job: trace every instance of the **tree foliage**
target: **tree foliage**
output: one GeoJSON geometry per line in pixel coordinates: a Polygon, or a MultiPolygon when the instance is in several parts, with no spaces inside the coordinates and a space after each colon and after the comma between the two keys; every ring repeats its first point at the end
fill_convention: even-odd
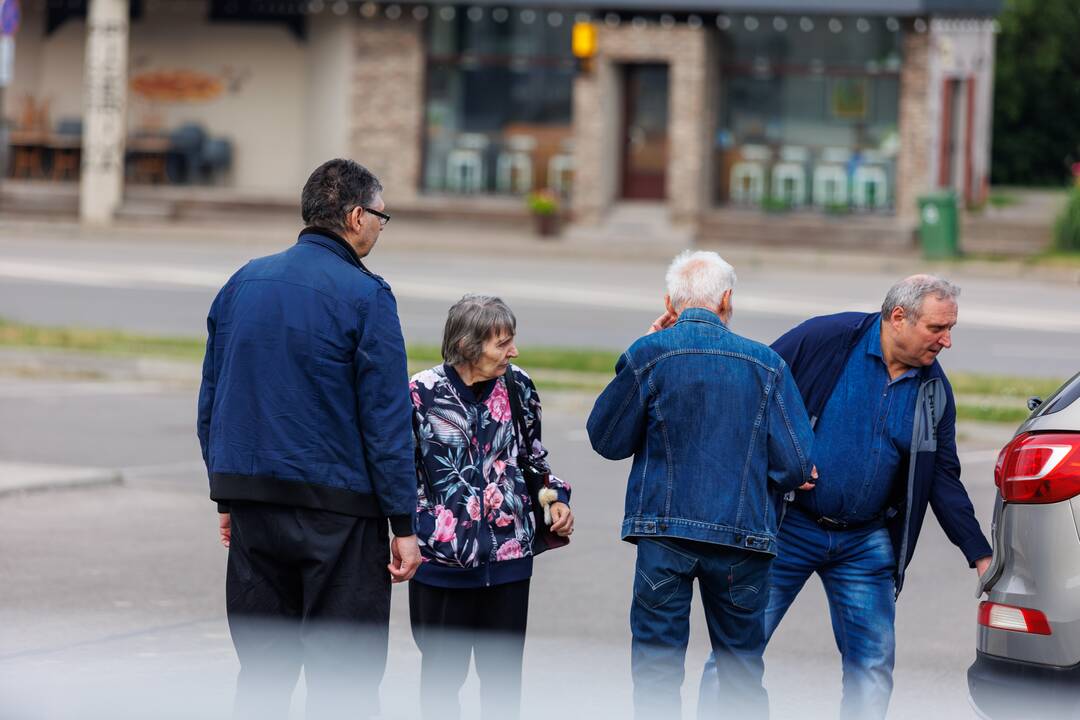
{"type": "Polygon", "coordinates": [[[1070,176],[1070,165],[1080,159],[1080,0],[1007,0],[1000,19],[1001,31],[997,39],[992,180],[998,184],[1061,186],[1070,176]]]}

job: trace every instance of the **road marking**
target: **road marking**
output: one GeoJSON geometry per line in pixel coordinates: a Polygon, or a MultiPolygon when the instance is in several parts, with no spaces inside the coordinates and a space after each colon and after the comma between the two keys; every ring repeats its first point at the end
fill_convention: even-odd
{"type": "MultiPolygon", "coordinates": [[[[171,288],[192,289],[217,289],[225,283],[231,273],[224,271],[160,265],[97,264],[91,263],[69,266],[21,260],[0,260],[0,277],[96,287],[167,290],[171,288]]],[[[542,284],[513,279],[502,281],[473,283],[468,285],[440,283],[426,280],[404,280],[393,283],[394,293],[400,298],[454,302],[467,292],[481,292],[499,295],[508,299],[569,306],[654,312],[661,303],[660,294],[542,284]]],[[[1068,333],[1080,333],[1080,315],[1074,313],[961,306],[960,319],[963,326],[972,326],[1068,333]]],[[[735,310],[795,318],[853,310],[873,311],[871,304],[771,296],[760,296],[740,293],[734,296],[735,310]]]]}
{"type": "Polygon", "coordinates": [[[205,473],[206,468],[203,460],[191,460],[151,465],[135,466],[122,468],[121,472],[125,477],[138,476],[168,475],[192,472],[205,473]]]}
{"type": "Polygon", "coordinates": [[[27,492],[119,484],[122,476],[116,471],[104,468],[34,463],[27,463],[0,461],[0,497],[7,495],[27,492]]]}

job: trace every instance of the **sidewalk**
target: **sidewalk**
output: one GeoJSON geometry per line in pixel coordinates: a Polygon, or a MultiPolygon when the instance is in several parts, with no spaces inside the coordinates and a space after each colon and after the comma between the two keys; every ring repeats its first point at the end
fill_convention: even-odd
{"type": "MultiPolygon", "coordinates": [[[[408,252],[457,253],[474,256],[517,258],[566,258],[589,262],[610,261],[661,262],[694,245],[684,230],[674,229],[655,237],[635,236],[628,227],[619,235],[604,229],[573,228],[554,240],[541,239],[533,233],[531,224],[499,219],[482,222],[396,218],[385,231],[380,242],[408,252]]],[[[1033,278],[1057,284],[1080,285],[1080,264],[1058,266],[1036,265],[1019,259],[932,261],[923,260],[915,249],[887,255],[846,250],[791,247],[748,247],[729,244],[707,244],[700,248],[717,251],[736,266],[774,266],[816,271],[882,272],[897,276],[919,272],[935,272],[955,278],[1033,278]]],[[[53,220],[0,216],[0,237],[61,239],[76,242],[152,242],[160,240],[198,244],[240,244],[262,245],[286,242],[302,227],[300,220],[284,214],[253,215],[237,214],[224,220],[219,216],[202,222],[125,219],[108,228],[89,228],[67,219],[53,220]]]]}

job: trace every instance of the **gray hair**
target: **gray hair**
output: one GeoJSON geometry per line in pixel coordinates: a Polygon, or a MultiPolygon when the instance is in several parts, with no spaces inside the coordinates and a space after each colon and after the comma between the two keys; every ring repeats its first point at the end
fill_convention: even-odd
{"type": "Polygon", "coordinates": [[[442,356],[445,362],[450,365],[473,364],[481,357],[485,341],[495,335],[505,333],[516,334],[516,318],[508,306],[499,297],[471,294],[467,294],[450,308],[444,330],[442,346],[442,356]]]}
{"type": "Polygon", "coordinates": [[[714,307],[719,306],[724,293],[734,288],[737,278],[733,267],[713,251],[692,251],[688,250],[681,253],[673,260],[666,273],[667,292],[674,308],[678,310],[690,306],[703,306],[714,307]]]}
{"type": "Polygon", "coordinates": [[[882,305],[881,314],[883,319],[888,320],[896,307],[902,308],[909,322],[917,322],[921,315],[924,299],[931,295],[940,300],[954,300],[960,295],[960,288],[947,280],[936,276],[925,274],[917,274],[901,280],[890,288],[882,305]]]}
{"type": "Polygon", "coordinates": [[[365,167],[350,159],[334,159],[324,163],[313,171],[302,190],[301,206],[302,218],[307,225],[340,232],[345,230],[345,216],[357,206],[365,207],[370,205],[383,188],[378,178],[365,167]]]}

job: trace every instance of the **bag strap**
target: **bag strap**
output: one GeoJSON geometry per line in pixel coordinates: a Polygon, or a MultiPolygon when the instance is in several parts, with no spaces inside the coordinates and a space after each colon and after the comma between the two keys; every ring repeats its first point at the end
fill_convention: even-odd
{"type": "Polygon", "coordinates": [[[522,457],[527,458],[527,453],[525,449],[525,438],[523,412],[520,402],[515,379],[514,381],[512,370],[509,367],[503,377],[506,386],[511,415],[511,419],[518,442],[518,452],[519,466],[521,464],[522,457]]]}

